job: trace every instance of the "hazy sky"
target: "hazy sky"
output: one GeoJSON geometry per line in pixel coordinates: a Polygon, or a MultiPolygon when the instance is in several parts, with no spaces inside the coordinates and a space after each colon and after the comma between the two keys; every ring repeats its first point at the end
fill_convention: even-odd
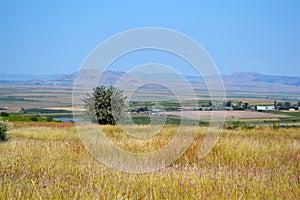
{"type": "MultiPolygon", "coordinates": [[[[283,74],[300,76],[300,1],[283,0],[279,1],[272,0],[244,1],[131,1],[25,1],[11,1],[0,2],[0,73],[45,73],[49,74],[70,73],[78,70],[84,59],[95,46],[110,36],[129,29],[144,27],[162,27],[176,30],[191,37],[204,47],[213,59],[223,74],[229,74],[233,72],[252,71],[268,74],[283,74]]],[[[126,60],[125,64],[130,65],[130,59],[126,60]]],[[[134,62],[134,56],[131,56],[132,62],[134,62]]]]}

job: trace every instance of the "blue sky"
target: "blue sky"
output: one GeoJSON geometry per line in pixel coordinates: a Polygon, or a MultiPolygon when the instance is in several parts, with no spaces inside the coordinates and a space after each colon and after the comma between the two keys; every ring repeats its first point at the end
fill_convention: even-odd
{"type": "MultiPolygon", "coordinates": [[[[300,1],[292,1],[288,0],[276,1],[179,1],[60,1],[0,1],[0,73],[46,74],[70,73],[78,70],[83,61],[91,50],[102,41],[115,34],[130,29],[144,27],[160,27],[172,29],[183,33],[193,38],[206,49],[217,65],[222,74],[229,74],[235,72],[247,72],[251,71],[267,74],[279,74],[300,76],[300,1]]],[[[130,65],[136,62],[135,58],[131,55],[131,62],[129,58],[123,64],[130,65]]],[[[149,61],[149,59],[136,58],[141,62],[149,61]]]]}

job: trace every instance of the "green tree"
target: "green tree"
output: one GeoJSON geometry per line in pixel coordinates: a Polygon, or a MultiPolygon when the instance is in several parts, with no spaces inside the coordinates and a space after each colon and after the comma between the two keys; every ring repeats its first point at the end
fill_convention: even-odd
{"type": "Polygon", "coordinates": [[[300,101],[298,101],[297,104],[298,107],[300,107],[300,101]]]}
{"type": "Polygon", "coordinates": [[[283,106],[285,110],[286,109],[287,110],[291,108],[290,102],[284,102],[283,106]]]}
{"type": "Polygon", "coordinates": [[[211,100],[208,102],[208,106],[211,107],[213,106],[213,104],[211,100]]]}
{"type": "Polygon", "coordinates": [[[250,103],[246,102],[244,104],[244,109],[247,110],[249,109],[249,104],[250,103]]]}
{"type": "Polygon", "coordinates": [[[232,101],[230,100],[226,102],[225,105],[227,107],[231,107],[232,105],[232,101]]]}
{"type": "Polygon", "coordinates": [[[242,101],[240,101],[236,102],[239,104],[237,105],[240,109],[242,106],[242,101]]]}
{"type": "Polygon", "coordinates": [[[111,86],[107,87],[105,86],[101,86],[93,89],[93,93],[87,95],[83,100],[85,104],[84,106],[86,110],[86,112],[90,117],[93,122],[96,122],[100,124],[115,124],[118,120],[122,119],[125,108],[125,101],[126,97],[123,96],[123,91],[116,88],[116,87],[111,86]]]}
{"type": "Polygon", "coordinates": [[[281,107],[279,108],[283,107],[283,103],[282,102],[278,102],[277,105],[277,107],[281,107]]]}

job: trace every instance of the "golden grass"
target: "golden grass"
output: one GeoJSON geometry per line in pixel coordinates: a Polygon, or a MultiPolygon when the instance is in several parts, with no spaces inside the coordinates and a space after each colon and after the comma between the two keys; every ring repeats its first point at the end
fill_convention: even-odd
{"type": "Polygon", "coordinates": [[[16,128],[34,127],[41,127],[58,128],[62,128],[75,127],[75,125],[74,123],[64,122],[57,122],[53,123],[45,122],[21,122],[17,121],[15,122],[11,122],[11,127],[15,129],[16,128]]]}
{"type": "MultiPolygon", "coordinates": [[[[206,127],[201,127],[192,145],[185,154],[171,165],[153,173],[136,174],[114,171],[104,166],[92,157],[80,142],[73,126],[67,126],[55,127],[54,122],[49,125],[34,127],[25,125],[13,128],[11,133],[12,139],[8,142],[0,144],[0,186],[1,190],[0,199],[146,199],[300,199],[300,129],[273,129],[266,127],[248,130],[224,130],[220,139],[210,154],[200,161],[197,157],[201,147],[201,143],[205,135],[206,127]]],[[[164,128],[162,134],[148,145],[165,145],[164,140],[169,140],[176,128],[170,126],[164,128]],[[155,144],[160,139],[164,142],[155,144]]],[[[117,127],[109,126],[104,126],[103,129],[107,135],[119,145],[126,141],[127,136],[123,136],[122,140],[118,140],[120,131],[117,127]]],[[[134,143],[135,141],[131,139],[127,143],[134,143]]],[[[134,148],[135,144],[131,144],[130,148],[134,148]]]]}

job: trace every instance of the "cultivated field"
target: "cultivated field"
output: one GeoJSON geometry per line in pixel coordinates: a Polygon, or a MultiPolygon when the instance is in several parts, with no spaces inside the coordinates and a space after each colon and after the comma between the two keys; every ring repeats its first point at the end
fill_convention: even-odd
{"type": "MultiPolygon", "coordinates": [[[[263,112],[249,111],[226,111],[226,120],[231,120],[250,119],[259,119],[278,118],[285,118],[290,116],[279,114],[275,114],[263,112]]],[[[179,112],[181,111],[177,111],[175,112],[168,112],[168,114],[181,116],[190,119],[210,120],[212,115],[217,116],[223,116],[224,111],[187,111],[179,112]]]]}
{"type": "MultiPolygon", "coordinates": [[[[114,171],[95,160],[84,147],[77,136],[74,125],[70,123],[27,123],[15,122],[11,131],[11,141],[4,143],[0,143],[0,186],[1,190],[0,199],[149,199],[300,199],[300,129],[274,129],[267,127],[263,127],[252,129],[242,129],[224,130],[219,141],[208,156],[200,160],[198,155],[207,127],[200,127],[193,144],[186,153],[171,165],[153,173],[136,174],[114,171]]],[[[101,126],[108,137],[117,145],[135,151],[139,147],[139,143],[123,135],[116,126],[101,126]]],[[[149,150],[160,148],[168,142],[178,127],[174,126],[165,126],[158,138],[142,144],[149,150]]]]}
{"type": "Polygon", "coordinates": [[[41,86],[19,85],[0,85],[0,107],[7,107],[10,112],[14,112],[18,111],[22,108],[35,108],[58,107],[66,106],[70,107],[72,104],[72,96],[73,88],[69,86],[70,87],[64,86],[41,86]]]}

